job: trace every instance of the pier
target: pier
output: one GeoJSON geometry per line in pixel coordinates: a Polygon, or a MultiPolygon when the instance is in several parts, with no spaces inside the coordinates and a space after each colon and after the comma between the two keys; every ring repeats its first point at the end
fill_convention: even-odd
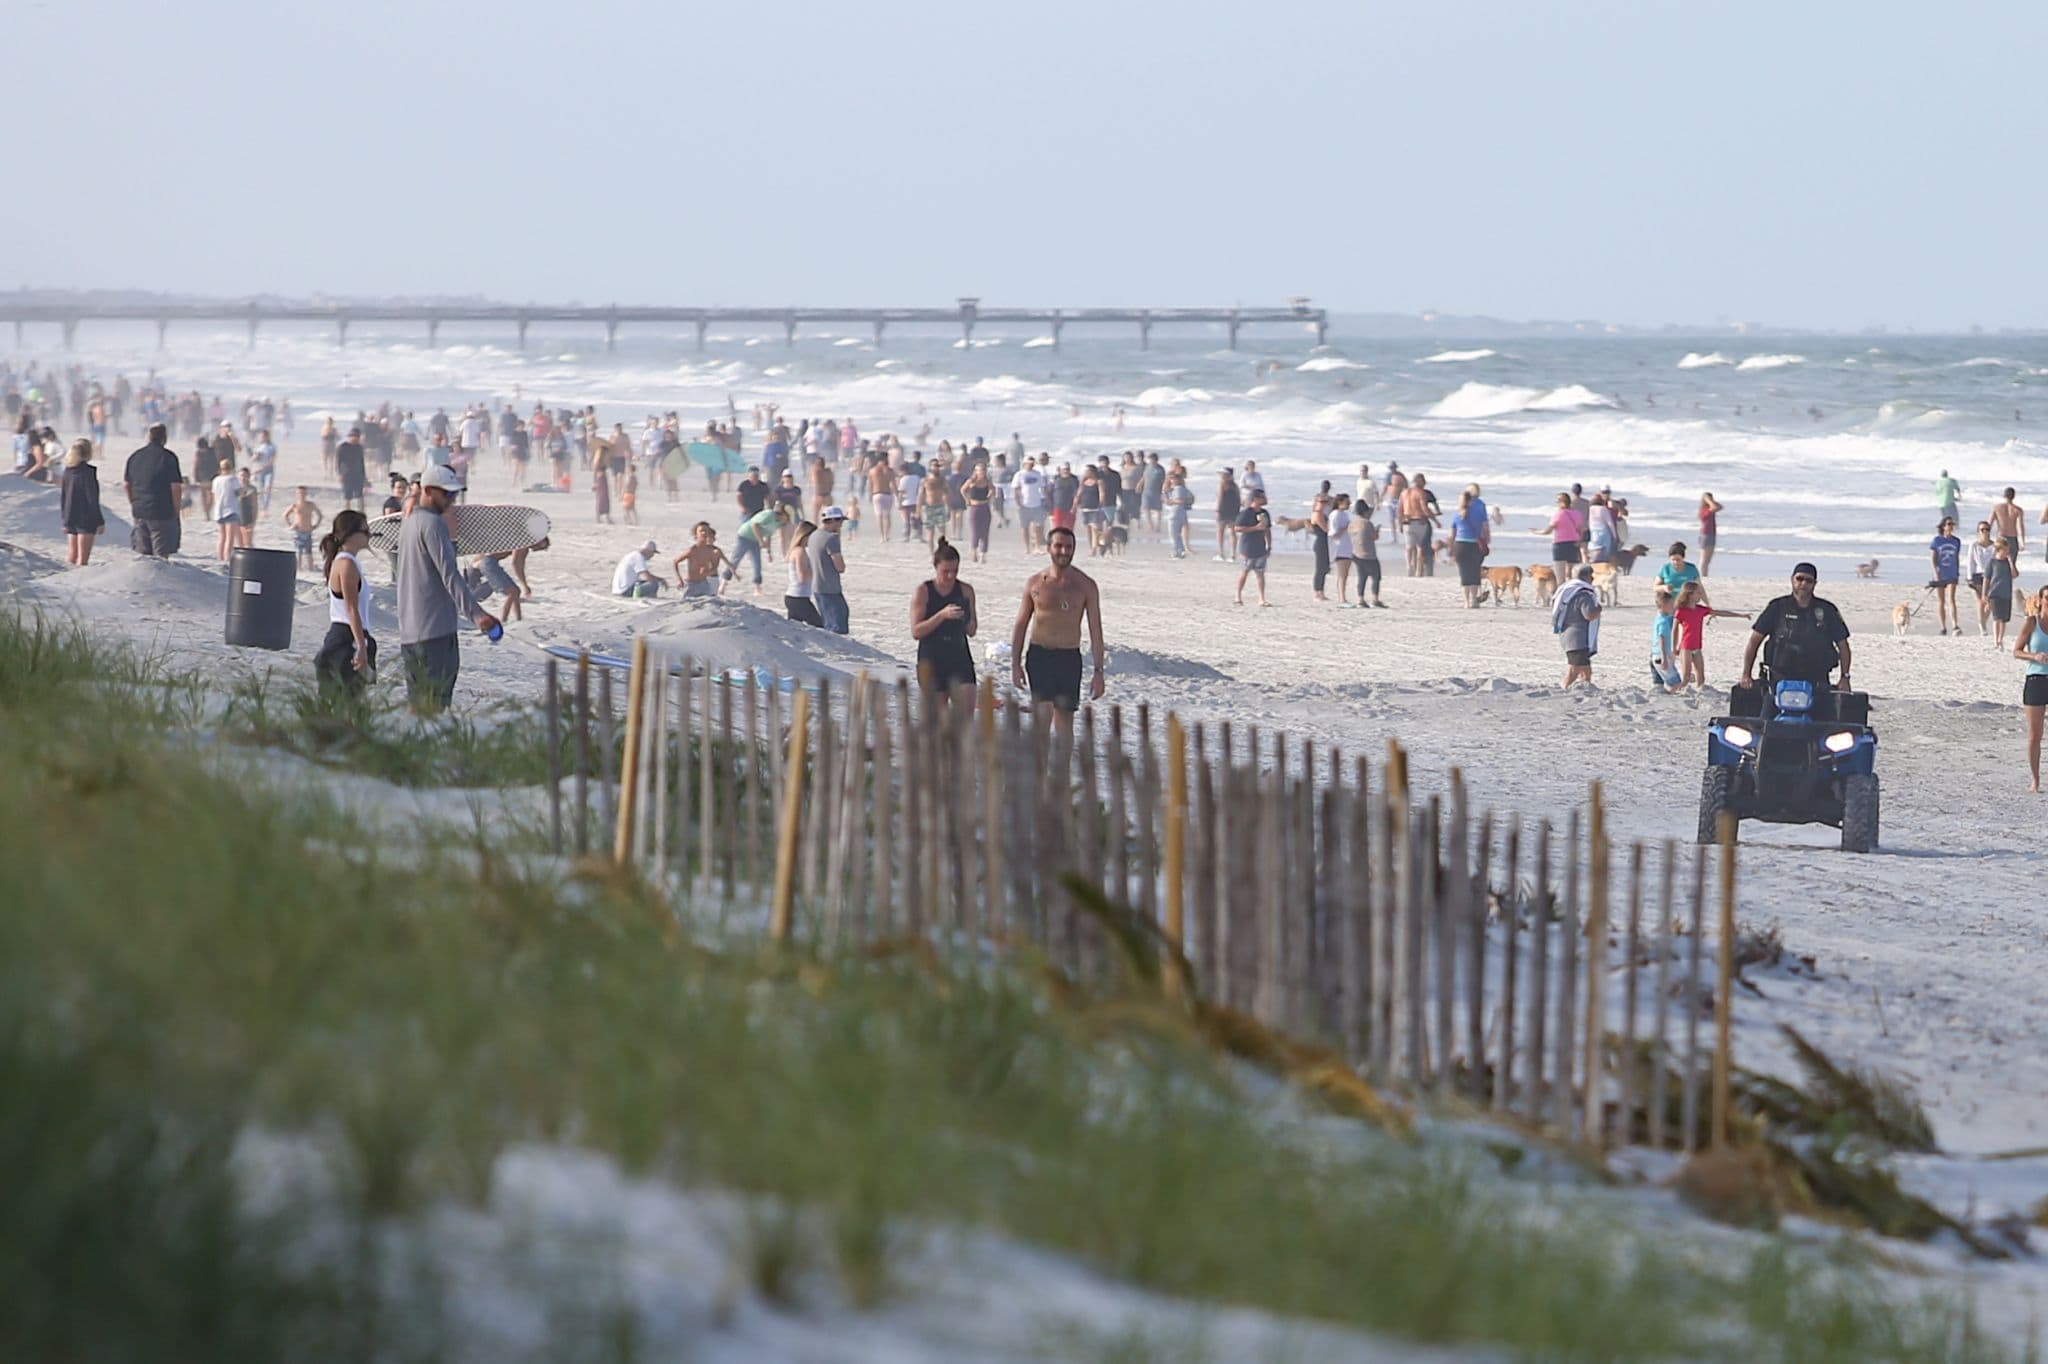
{"type": "Polygon", "coordinates": [[[800,327],[814,324],[869,327],[879,347],[890,325],[958,326],[963,340],[972,343],[978,325],[1037,326],[1057,346],[1068,326],[1135,326],[1141,347],[1148,349],[1154,327],[1193,324],[1224,325],[1233,350],[1244,327],[1273,324],[1313,327],[1318,346],[1327,340],[1327,314],[1301,297],[1271,308],[1030,308],[984,307],[978,298],[961,298],[953,308],[805,308],[515,305],[487,303],[361,304],[234,302],[99,304],[10,299],[0,294],[0,322],[13,322],[17,347],[22,345],[28,324],[59,326],[66,350],[73,348],[80,325],[94,321],[155,323],[160,349],[173,322],[245,323],[252,347],[264,322],[327,323],[336,329],[337,344],[346,345],[352,322],[405,322],[423,324],[429,345],[436,344],[443,323],[492,323],[514,329],[522,349],[534,323],[569,323],[602,326],[608,350],[615,349],[620,328],[631,324],[693,328],[700,351],[713,325],[781,326],[786,344],[793,347],[800,327]]]}

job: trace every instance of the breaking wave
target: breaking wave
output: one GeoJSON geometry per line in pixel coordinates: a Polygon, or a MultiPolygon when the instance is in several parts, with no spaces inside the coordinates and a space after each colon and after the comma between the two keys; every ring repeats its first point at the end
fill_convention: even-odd
{"type": "Polygon", "coordinates": [[[1493,385],[1469,381],[1429,409],[1430,416],[1456,418],[1486,418],[1521,411],[1564,411],[1592,407],[1613,407],[1612,400],[1575,383],[1546,391],[1534,388],[1493,385]]]}

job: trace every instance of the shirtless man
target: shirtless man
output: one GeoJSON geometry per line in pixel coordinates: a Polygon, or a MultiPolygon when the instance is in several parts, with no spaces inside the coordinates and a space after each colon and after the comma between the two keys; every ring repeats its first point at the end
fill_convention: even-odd
{"type": "Polygon", "coordinates": [[[1101,699],[1105,689],[1105,647],[1101,621],[1099,586],[1088,575],[1071,567],[1077,543],[1073,529],[1059,526],[1048,533],[1047,544],[1051,565],[1028,578],[1012,634],[1012,686],[1021,691],[1028,687],[1035,713],[1041,720],[1050,719],[1055,727],[1069,731],[1081,698],[1082,678],[1081,633],[1084,616],[1090,636],[1093,673],[1088,699],[1101,699]]]}
{"type": "Polygon", "coordinates": [[[1420,474],[1404,488],[1399,502],[1408,577],[1423,576],[1430,572],[1431,545],[1435,524],[1425,490],[1426,485],[1420,474]]]}
{"type": "Polygon", "coordinates": [[[685,598],[716,596],[722,588],[718,575],[721,567],[732,568],[731,562],[715,542],[716,531],[708,522],[700,521],[693,527],[694,543],[673,560],[672,566],[677,575],[676,583],[685,598]]]}
{"type": "Polygon", "coordinates": [[[1993,506],[1989,514],[1995,538],[2004,542],[2009,552],[2009,557],[2016,565],[2025,546],[2025,514],[2015,501],[2016,493],[2014,488],[2008,487],[2003,490],[2002,500],[1993,506]]]}
{"type": "Polygon", "coordinates": [[[324,521],[324,515],[310,499],[307,486],[299,486],[294,500],[283,514],[284,525],[293,532],[294,546],[301,570],[312,571],[314,567],[315,552],[313,532],[324,521]]]}

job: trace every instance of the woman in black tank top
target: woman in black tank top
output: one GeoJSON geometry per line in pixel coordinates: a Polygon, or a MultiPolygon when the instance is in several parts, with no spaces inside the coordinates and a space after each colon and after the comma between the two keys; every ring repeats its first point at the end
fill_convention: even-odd
{"type": "Polygon", "coordinates": [[[933,556],[934,576],[915,591],[911,607],[911,632],[918,645],[918,674],[920,686],[940,702],[972,705],[976,678],[969,641],[978,628],[973,588],[958,579],[960,553],[945,537],[941,536],[933,556]]]}

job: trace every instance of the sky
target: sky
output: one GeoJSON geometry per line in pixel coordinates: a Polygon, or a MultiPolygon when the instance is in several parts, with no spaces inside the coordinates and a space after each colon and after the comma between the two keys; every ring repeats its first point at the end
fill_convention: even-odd
{"type": "Polygon", "coordinates": [[[507,301],[772,306],[943,306],[962,294],[1019,307],[1279,304],[1299,293],[1337,311],[1840,327],[2048,326],[2048,273],[2032,266],[2048,203],[2040,157],[2048,6],[2012,4],[1638,3],[1030,3],[556,3],[142,4],[128,0],[12,0],[9,45],[41,77],[35,109],[16,109],[17,154],[42,123],[43,211],[0,214],[0,285],[161,289],[212,294],[480,294],[507,301]]]}

